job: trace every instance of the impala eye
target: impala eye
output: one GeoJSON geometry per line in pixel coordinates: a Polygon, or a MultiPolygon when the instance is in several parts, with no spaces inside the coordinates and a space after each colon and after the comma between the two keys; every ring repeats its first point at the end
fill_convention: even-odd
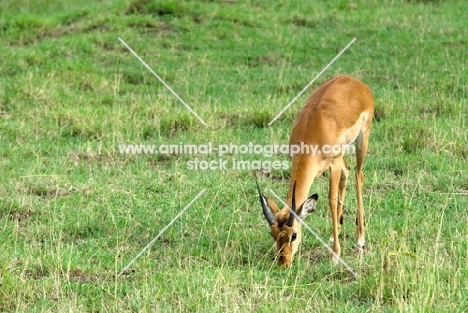
{"type": "Polygon", "coordinates": [[[295,234],[294,232],[291,237],[291,242],[296,240],[297,236],[296,232],[295,234]]]}

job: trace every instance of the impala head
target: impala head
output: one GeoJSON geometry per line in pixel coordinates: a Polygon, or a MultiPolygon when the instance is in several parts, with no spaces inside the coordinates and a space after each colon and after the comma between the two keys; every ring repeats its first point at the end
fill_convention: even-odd
{"type": "Polygon", "coordinates": [[[296,207],[295,190],[296,186],[295,182],[294,185],[292,195],[292,201],[291,212],[287,206],[281,210],[280,210],[274,202],[263,195],[257,182],[257,186],[264,216],[269,224],[271,231],[271,235],[276,242],[277,246],[277,250],[278,266],[291,267],[293,256],[297,250],[301,240],[301,223],[298,219],[302,219],[315,210],[316,202],[318,198],[317,194],[313,195],[297,208],[296,207]],[[292,210],[295,214],[291,213],[292,210]]]}

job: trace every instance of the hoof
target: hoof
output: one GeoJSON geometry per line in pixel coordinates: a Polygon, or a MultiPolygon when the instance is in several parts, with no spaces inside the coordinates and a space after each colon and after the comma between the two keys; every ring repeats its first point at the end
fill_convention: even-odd
{"type": "Polygon", "coordinates": [[[339,258],[340,260],[339,256],[333,255],[332,260],[332,261],[334,265],[338,265],[339,263],[339,258]]]}
{"type": "Polygon", "coordinates": [[[358,246],[354,248],[353,247],[352,251],[355,255],[359,256],[363,256],[363,255],[366,251],[366,246],[358,246]]]}

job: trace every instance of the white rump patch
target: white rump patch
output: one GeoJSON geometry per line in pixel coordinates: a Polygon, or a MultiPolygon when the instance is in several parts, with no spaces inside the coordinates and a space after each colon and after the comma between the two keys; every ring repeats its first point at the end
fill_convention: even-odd
{"type": "Polygon", "coordinates": [[[354,125],[347,129],[342,133],[340,135],[338,139],[339,143],[344,146],[348,146],[355,142],[358,138],[361,132],[363,126],[365,122],[368,118],[368,112],[362,112],[359,118],[354,125]]]}

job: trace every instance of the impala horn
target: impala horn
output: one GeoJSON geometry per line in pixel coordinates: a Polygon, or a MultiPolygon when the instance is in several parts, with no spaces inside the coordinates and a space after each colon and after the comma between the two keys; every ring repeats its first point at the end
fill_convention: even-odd
{"type": "Polygon", "coordinates": [[[262,206],[263,213],[265,217],[269,224],[270,225],[271,225],[276,222],[275,217],[275,216],[271,210],[267,205],[266,200],[261,191],[259,185],[257,181],[256,182],[260,200],[260,202],[262,206]]]}
{"type": "Polygon", "coordinates": [[[286,223],[287,226],[292,227],[292,225],[294,221],[296,209],[295,196],[296,182],[294,182],[293,190],[292,195],[292,206],[290,214],[287,222],[286,223]]]}

